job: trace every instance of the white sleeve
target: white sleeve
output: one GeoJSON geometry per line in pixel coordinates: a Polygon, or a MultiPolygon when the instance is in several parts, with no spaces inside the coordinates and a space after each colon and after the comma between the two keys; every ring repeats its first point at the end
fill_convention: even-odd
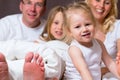
{"type": "Polygon", "coordinates": [[[120,20],[117,20],[115,23],[115,27],[116,39],[120,39],[120,20]]]}
{"type": "Polygon", "coordinates": [[[67,50],[69,46],[63,42],[56,40],[52,40],[54,41],[50,41],[46,43],[46,46],[49,48],[42,54],[46,54],[46,56],[48,55],[48,59],[44,57],[46,62],[46,60],[49,61],[49,64],[44,65],[46,66],[45,69],[49,72],[46,72],[46,78],[47,76],[50,77],[56,77],[60,80],[63,75],[63,74],[65,67],[65,62],[63,58],[64,58],[65,53],[67,50]]]}
{"type": "Polygon", "coordinates": [[[52,78],[57,77],[59,79],[61,75],[61,66],[62,64],[61,59],[56,53],[53,49],[47,48],[42,52],[41,57],[42,55],[43,59],[45,64],[45,74],[46,78],[52,78]]]}

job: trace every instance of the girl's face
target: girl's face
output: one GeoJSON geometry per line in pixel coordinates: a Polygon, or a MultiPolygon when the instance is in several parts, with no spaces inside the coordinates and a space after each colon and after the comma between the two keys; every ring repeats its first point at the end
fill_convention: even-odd
{"type": "Polygon", "coordinates": [[[93,20],[89,14],[85,12],[81,11],[79,11],[75,13],[74,12],[70,19],[70,26],[71,24],[70,29],[70,35],[76,40],[80,43],[82,44],[83,43],[89,43],[90,42],[91,44],[91,41],[94,36],[94,25],[93,20]]]}
{"type": "Polygon", "coordinates": [[[108,14],[109,13],[112,6],[112,4],[111,0],[88,0],[88,3],[91,9],[94,16],[98,21],[103,22],[105,18],[108,14]]]}
{"type": "Polygon", "coordinates": [[[62,28],[63,24],[63,16],[62,12],[58,12],[55,16],[51,26],[51,30],[50,31],[52,35],[53,35],[55,39],[62,39],[63,37],[63,28],[62,30],[63,26],[62,28]]]}

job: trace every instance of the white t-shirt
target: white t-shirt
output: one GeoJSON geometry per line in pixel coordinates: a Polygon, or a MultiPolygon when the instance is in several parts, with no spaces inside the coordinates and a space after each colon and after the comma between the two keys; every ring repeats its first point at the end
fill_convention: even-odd
{"type": "Polygon", "coordinates": [[[5,40],[3,41],[8,40],[12,40],[10,39],[15,40],[20,40],[33,41],[39,38],[39,37],[43,30],[45,26],[46,21],[44,19],[40,19],[41,23],[38,27],[34,28],[30,28],[23,24],[22,19],[22,14],[17,14],[13,15],[10,15],[0,19],[0,41],[5,40]]]}

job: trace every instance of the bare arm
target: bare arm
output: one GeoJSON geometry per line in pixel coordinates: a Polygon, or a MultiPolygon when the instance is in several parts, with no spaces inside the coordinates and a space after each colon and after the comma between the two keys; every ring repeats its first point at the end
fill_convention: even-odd
{"type": "Polygon", "coordinates": [[[120,51],[120,39],[118,39],[117,42],[117,51],[120,51]]]}
{"type": "Polygon", "coordinates": [[[87,65],[81,52],[80,49],[74,46],[71,46],[69,49],[69,54],[72,60],[74,65],[80,74],[82,78],[82,80],[93,80],[91,73],[90,73],[87,65]]]}
{"type": "Polygon", "coordinates": [[[120,50],[117,54],[116,60],[117,68],[119,74],[120,76],[120,50]]]}
{"type": "Polygon", "coordinates": [[[102,50],[102,59],[104,63],[106,66],[110,71],[111,72],[117,77],[120,79],[120,77],[117,70],[117,65],[116,64],[110,56],[107,51],[104,45],[101,41],[98,42],[100,43],[102,50]]]}

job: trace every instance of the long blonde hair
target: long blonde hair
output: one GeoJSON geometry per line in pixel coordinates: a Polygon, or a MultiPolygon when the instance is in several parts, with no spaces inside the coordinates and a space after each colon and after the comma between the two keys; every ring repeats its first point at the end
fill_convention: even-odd
{"type": "Polygon", "coordinates": [[[64,19],[66,18],[65,15],[65,10],[66,8],[62,6],[57,6],[53,8],[50,12],[48,16],[47,21],[45,28],[42,33],[41,35],[44,40],[47,41],[52,40],[56,40],[53,35],[52,36],[50,29],[51,31],[51,26],[55,17],[55,16],[58,12],[62,12],[63,16],[63,20],[64,18],[63,23],[64,21],[62,28],[64,28],[64,25],[66,24],[64,24],[66,20],[64,19]]]}
{"type": "MultiPolygon", "coordinates": [[[[105,34],[108,32],[113,30],[114,28],[114,23],[116,19],[118,16],[117,2],[119,1],[115,0],[111,0],[112,5],[110,6],[112,6],[110,11],[106,17],[105,18],[102,29],[105,34]]],[[[85,1],[89,6],[89,0],[85,0],[85,1]]]]}

